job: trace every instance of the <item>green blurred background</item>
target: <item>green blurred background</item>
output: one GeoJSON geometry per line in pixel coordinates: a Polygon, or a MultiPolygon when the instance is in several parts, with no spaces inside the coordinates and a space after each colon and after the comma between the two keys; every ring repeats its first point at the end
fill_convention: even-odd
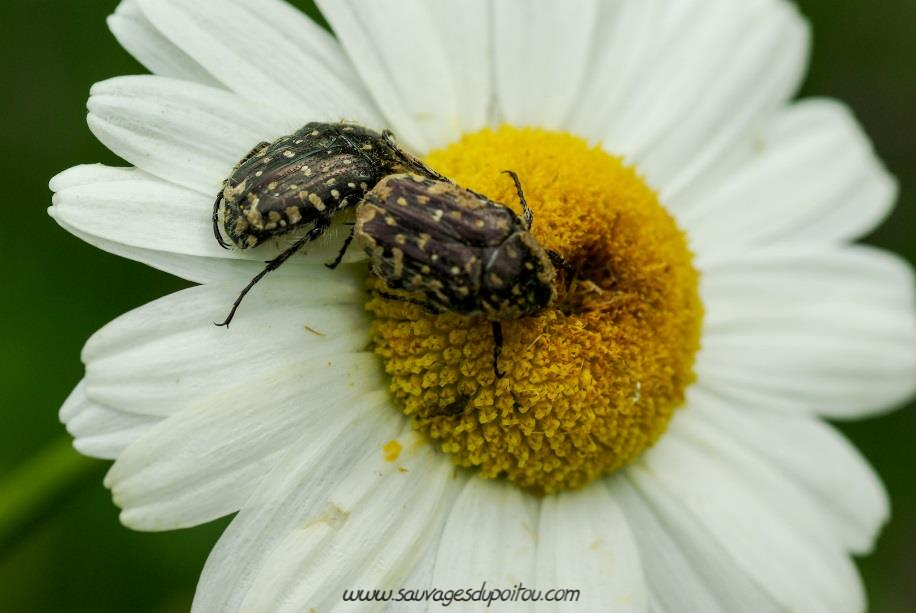
{"type": "MultiPolygon", "coordinates": [[[[92,137],[85,123],[85,102],[92,83],[112,76],[145,72],[108,33],[104,18],[114,9],[117,0],[8,0],[0,4],[0,44],[4,75],[2,143],[0,154],[8,228],[3,239],[3,258],[9,263],[0,292],[0,334],[3,362],[0,372],[0,523],[17,526],[11,534],[0,529],[0,612],[105,611],[167,612],[187,610],[200,568],[226,522],[165,534],[136,533],[119,526],[116,510],[100,481],[109,463],[89,460],[75,464],[73,483],[25,518],[6,515],[13,497],[40,481],[23,470],[38,458],[74,454],[56,415],[60,405],[83,372],[78,353],[87,336],[117,315],[185,286],[181,280],[94,249],[60,230],[44,212],[50,201],[47,183],[53,174],[77,163],[119,161],[92,137]]],[[[912,0],[851,1],[799,0],[801,9],[815,24],[813,63],[803,94],[839,97],[851,106],[874,139],[878,152],[901,182],[901,198],[892,219],[867,241],[900,253],[916,264],[916,2],[912,0]]],[[[892,613],[916,612],[916,410],[912,407],[881,418],[840,426],[883,475],[893,500],[893,517],[872,556],[860,561],[874,611],[892,613]]],[[[313,11],[307,0],[292,3],[313,11]]]]}

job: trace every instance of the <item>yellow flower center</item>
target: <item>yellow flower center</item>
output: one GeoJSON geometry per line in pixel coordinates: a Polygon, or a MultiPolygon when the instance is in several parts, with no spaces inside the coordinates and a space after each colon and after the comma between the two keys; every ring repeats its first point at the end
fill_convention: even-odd
{"type": "Polygon", "coordinates": [[[494,343],[489,322],[480,317],[428,313],[417,305],[374,296],[366,306],[375,316],[371,331],[374,346],[391,378],[391,391],[412,422],[460,466],[477,467],[484,477],[503,476],[539,495],[579,487],[634,460],[660,437],[694,377],[692,367],[699,342],[703,310],[698,294],[698,278],[684,234],[636,172],[611,155],[571,135],[540,130],[505,127],[467,135],[457,143],[429,155],[426,162],[455,181],[520,211],[513,181],[500,171],[515,170],[535,215],[533,233],[543,246],[562,255],[576,272],[569,286],[560,282],[556,304],[536,316],[502,323],[505,340],[498,366],[505,376],[495,377],[492,360],[494,343]]]}

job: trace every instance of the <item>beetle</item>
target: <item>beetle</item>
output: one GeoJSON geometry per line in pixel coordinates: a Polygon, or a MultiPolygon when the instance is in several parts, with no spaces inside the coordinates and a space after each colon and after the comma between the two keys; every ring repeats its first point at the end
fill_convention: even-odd
{"type": "Polygon", "coordinates": [[[292,234],[297,237],[292,244],[272,260],[240,293],[226,319],[217,325],[228,326],[245,296],[266,274],[278,268],[305,245],[319,237],[327,231],[335,214],[358,203],[379,180],[390,174],[410,172],[439,180],[447,179],[398,146],[390,130],[379,133],[356,124],[310,122],[292,134],[259,144],[234,167],[216,198],[212,212],[213,233],[221,247],[229,248],[229,242],[240,250],[254,247],[271,238],[292,234]]]}
{"type": "Polygon", "coordinates": [[[369,257],[371,271],[391,289],[421,294],[420,301],[386,294],[382,297],[415,302],[431,312],[451,312],[466,315],[481,315],[490,320],[494,339],[493,368],[499,378],[498,362],[503,342],[501,321],[532,316],[548,308],[556,299],[557,268],[567,269],[562,257],[542,247],[532,234],[533,214],[528,205],[517,173],[505,171],[513,179],[523,210],[521,217],[506,206],[452,183],[416,174],[399,174],[386,177],[367,193],[357,209],[353,236],[369,257]]]}

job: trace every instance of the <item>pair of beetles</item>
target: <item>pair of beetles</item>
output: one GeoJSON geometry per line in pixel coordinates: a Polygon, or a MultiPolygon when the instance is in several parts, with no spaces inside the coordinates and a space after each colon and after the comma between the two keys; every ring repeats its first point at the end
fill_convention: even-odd
{"type": "Polygon", "coordinates": [[[500,321],[531,316],[547,308],[556,298],[557,267],[566,268],[562,257],[541,247],[530,232],[533,219],[517,174],[504,170],[514,181],[523,210],[522,216],[476,192],[460,187],[399,147],[390,132],[379,133],[348,123],[313,123],[273,142],[261,142],[232,170],[214,204],[212,218],[215,237],[222,247],[229,248],[226,238],[238,249],[251,248],[274,236],[303,233],[249,282],[236,299],[226,320],[217,325],[228,326],[245,296],[257,282],[327,230],[336,213],[356,206],[356,221],[330,268],[336,268],[354,239],[368,254],[371,270],[390,290],[402,290],[421,297],[416,299],[383,293],[382,297],[419,304],[429,311],[485,316],[491,323],[494,337],[493,369],[500,378],[498,362],[503,340],[500,321]]]}

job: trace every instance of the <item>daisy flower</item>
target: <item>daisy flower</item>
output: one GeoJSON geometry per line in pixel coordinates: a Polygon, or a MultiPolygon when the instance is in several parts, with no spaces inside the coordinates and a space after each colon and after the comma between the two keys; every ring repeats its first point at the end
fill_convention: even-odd
{"type": "MultiPolygon", "coordinates": [[[[87,372],[60,412],[81,453],[116,460],[106,480],[127,527],[169,531],[236,514],[207,561],[195,596],[194,611],[440,610],[442,602],[350,602],[344,590],[517,589],[578,589],[578,602],[536,605],[579,611],[750,611],[864,611],[863,586],[850,556],[868,553],[889,511],[882,483],[854,449],[823,418],[859,418],[892,408],[914,391],[916,346],[912,272],[898,257],[853,242],[882,222],[897,190],[849,110],[831,99],[792,101],[806,67],[810,31],[794,6],[782,0],[553,0],[319,1],[333,35],[281,0],[124,0],[109,20],[113,34],[153,75],[117,77],[94,85],[89,101],[89,128],[131,167],[78,166],[53,178],[51,215],[62,227],[98,247],[182,277],[197,284],[120,317],[92,336],[82,352],[87,372]],[[514,207],[514,186],[501,170],[517,171],[535,214],[534,236],[575,266],[575,278],[556,305],[535,317],[506,322],[500,379],[493,375],[488,321],[430,312],[376,295],[358,250],[335,272],[325,269],[347,232],[341,224],[254,288],[229,330],[217,327],[240,289],[284,243],[224,252],[213,238],[209,215],[223,179],[254,144],[289,134],[309,121],[344,121],[395,132],[400,144],[458,183],[514,207]]],[[[533,605],[521,599],[491,606],[526,611],[533,605]]]]}

